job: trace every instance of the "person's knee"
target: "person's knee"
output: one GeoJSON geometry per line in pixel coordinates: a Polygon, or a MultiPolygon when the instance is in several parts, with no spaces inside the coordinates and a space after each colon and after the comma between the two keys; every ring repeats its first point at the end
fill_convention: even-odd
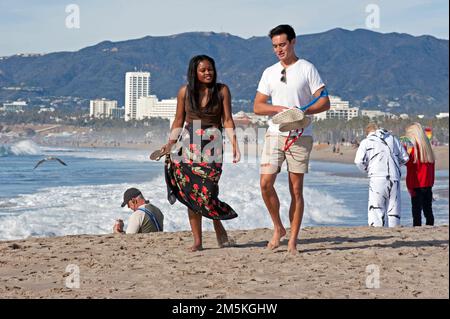
{"type": "Polygon", "coordinates": [[[272,191],[273,191],[274,181],[273,183],[272,179],[266,178],[261,178],[260,183],[261,191],[263,194],[268,193],[272,191]]]}
{"type": "Polygon", "coordinates": [[[302,200],[303,198],[303,186],[301,185],[295,185],[290,188],[291,197],[294,199],[298,200],[302,200]]]}

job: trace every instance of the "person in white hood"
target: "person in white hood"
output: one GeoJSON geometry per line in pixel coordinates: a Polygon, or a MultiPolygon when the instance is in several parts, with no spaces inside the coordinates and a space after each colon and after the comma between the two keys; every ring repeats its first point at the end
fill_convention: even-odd
{"type": "Polygon", "coordinates": [[[398,139],[383,128],[378,128],[377,124],[371,123],[366,128],[367,138],[362,141],[357,151],[354,162],[361,171],[367,172],[370,179],[369,186],[368,213],[368,222],[369,226],[380,227],[386,226],[393,227],[400,225],[400,216],[401,208],[400,193],[401,165],[405,165],[409,159],[408,153],[398,139]]]}

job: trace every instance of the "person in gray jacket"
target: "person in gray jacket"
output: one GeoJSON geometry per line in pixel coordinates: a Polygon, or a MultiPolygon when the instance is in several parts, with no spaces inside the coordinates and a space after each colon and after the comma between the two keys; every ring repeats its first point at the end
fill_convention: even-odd
{"type": "Polygon", "coordinates": [[[389,133],[386,129],[380,128],[374,123],[370,123],[366,128],[367,138],[362,141],[357,151],[354,162],[361,171],[367,172],[370,179],[369,184],[368,213],[368,222],[369,226],[380,227],[386,226],[393,227],[400,225],[401,206],[400,195],[401,165],[405,165],[409,159],[407,152],[403,146],[397,138],[389,133]]]}

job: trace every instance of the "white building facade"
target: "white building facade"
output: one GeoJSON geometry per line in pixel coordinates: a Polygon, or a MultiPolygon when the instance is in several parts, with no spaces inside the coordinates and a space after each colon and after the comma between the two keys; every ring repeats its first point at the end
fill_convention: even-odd
{"type": "Polygon", "coordinates": [[[90,117],[97,118],[112,118],[113,116],[113,110],[117,109],[117,101],[115,100],[108,100],[103,98],[103,99],[90,100],[90,117]]]}
{"type": "Polygon", "coordinates": [[[389,117],[392,115],[389,113],[377,110],[361,110],[361,116],[370,117],[368,118],[372,119],[380,117],[389,117]]]}
{"type": "Polygon", "coordinates": [[[137,120],[141,120],[147,118],[158,117],[168,119],[170,120],[170,124],[172,124],[176,113],[177,99],[165,99],[158,101],[157,95],[151,95],[147,97],[142,97],[137,100],[136,117],[137,120]]]}
{"type": "Polygon", "coordinates": [[[436,115],[437,120],[438,119],[447,118],[449,117],[449,113],[444,113],[442,112],[436,115]]]}
{"type": "Polygon", "coordinates": [[[133,119],[137,119],[137,103],[138,99],[142,97],[146,97],[150,95],[150,80],[151,76],[149,72],[127,72],[125,76],[125,122],[133,119]]]}
{"type": "Polygon", "coordinates": [[[340,97],[329,95],[330,103],[330,108],[328,111],[316,114],[314,114],[314,120],[336,119],[348,121],[355,117],[359,117],[359,108],[355,107],[350,107],[349,102],[341,99],[340,97]]]}
{"type": "Polygon", "coordinates": [[[22,109],[27,106],[27,103],[24,101],[14,101],[16,102],[8,103],[4,103],[3,106],[3,111],[8,112],[21,112],[25,111],[22,109]]]}

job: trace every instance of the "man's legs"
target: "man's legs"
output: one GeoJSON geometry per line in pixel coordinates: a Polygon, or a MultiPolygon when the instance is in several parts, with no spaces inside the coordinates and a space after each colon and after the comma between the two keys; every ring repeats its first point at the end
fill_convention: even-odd
{"type": "Polygon", "coordinates": [[[291,197],[291,203],[289,215],[291,224],[291,232],[289,241],[288,246],[288,251],[292,254],[297,254],[297,247],[296,249],[298,235],[300,230],[304,209],[303,186],[304,174],[300,173],[295,173],[289,172],[289,186],[291,197]]]}
{"type": "Polygon", "coordinates": [[[286,231],[281,221],[279,212],[280,208],[280,204],[279,199],[275,190],[274,185],[277,175],[284,160],[284,154],[281,150],[281,141],[285,141],[281,136],[266,134],[261,160],[260,175],[260,186],[263,199],[271,217],[274,227],[274,231],[272,239],[269,242],[267,246],[270,250],[279,247],[281,238],[286,235],[286,231]]]}
{"type": "Polygon", "coordinates": [[[274,225],[274,233],[272,238],[267,246],[270,250],[279,247],[281,238],[286,235],[286,231],[282,223],[279,212],[280,207],[280,203],[276,192],[274,186],[277,174],[260,174],[260,183],[262,195],[263,199],[268,210],[270,214],[272,221],[274,225]]]}
{"type": "Polygon", "coordinates": [[[385,218],[386,210],[387,194],[387,190],[389,181],[384,178],[377,178],[371,177],[369,183],[368,211],[368,222],[369,226],[378,227],[382,227],[386,224],[385,218]]]}
{"type": "Polygon", "coordinates": [[[194,212],[192,210],[188,209],[188,213],[189,219],[190,224],[194,239],[194,244],[191,248],[191,251],[196,251],[201,250],[203,249],[202,244],[202,215],[194,212]]]}
{"type": "Polygon", "coordinates": [[[400,226],[401,206],[401,202],[400,193],[401,195],[400,186],[400,181],[388,181],[389,183],[388,193],[389,197],[389,201],[387,213],[388,217],[388,227],[396,227],[400,226]]]}

